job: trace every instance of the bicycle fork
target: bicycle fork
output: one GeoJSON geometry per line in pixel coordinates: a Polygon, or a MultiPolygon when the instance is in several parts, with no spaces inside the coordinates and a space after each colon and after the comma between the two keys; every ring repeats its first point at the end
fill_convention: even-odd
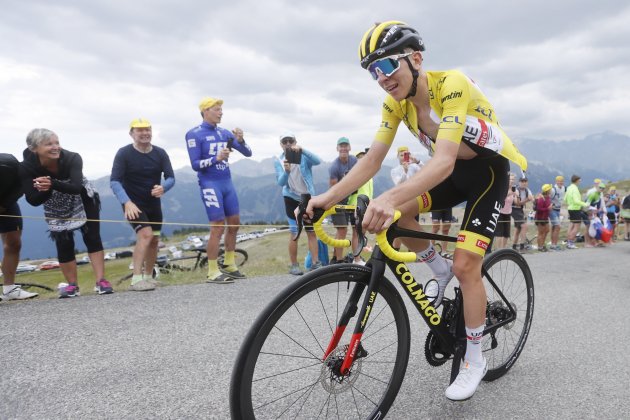
{"type": "MultiPolygon", "coordinates": [[[[376,290],[384,269],[384,262],[372,261],[374,263],[369,284],[364,298],[354,331],[352,335],[348,349],[340,369],[339,374],[344,375],[348,373],[356,357],[361,345],[361,338],[365,329],[372,308],[376,300],[377,295],[376,290]],[[380,264],[380,270],[377,268],[380,264]]],[[[357,283],[354,288],[336,326],[335,330],[324,355],[323,360],[325,360],[330,354],[337,347],[350,319],[357,313],[358,308],[357,304],[360,297],[366,288],[365,285],[357,283]]]]}

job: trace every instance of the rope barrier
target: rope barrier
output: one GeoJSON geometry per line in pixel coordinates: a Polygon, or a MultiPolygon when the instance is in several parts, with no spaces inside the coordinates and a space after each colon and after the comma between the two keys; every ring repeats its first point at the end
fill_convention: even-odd
{"type": "MultiPolygon", "coordinates": [[[[111,223],[129,224],[130,220],[112,219],[98,219],[76,218],[51,218],[43,216],[34,216],[0,215],[0,217],[15,218],[19,218],[33,220],[53,220],[76,221],[111,223]]],[[[170,222],[158,222],[142,221],[142,224],[151,224],[173,226],[177,226],[200,227],[207,228],[211,226],[211,223],[170,222]]],[[[273,227],[290,228],[290,225],[282,224],[237,224],[235,225],[225,224],[226,227],[273,227]]],[[[560,223],[562,224],[569,223],[582,223],[584,219],[563,219],[560,223]]],[[[551,221],[548,219],[538,220],[532,219],[527,219],[524,221],[528,222],[551,221]]],[[[421,226],[433,226],[433,223],[417,223],[421,226]]],[[[512,220],[508,221],[499,221],[496,223],[508,223],[512,224],[512,220]]],[[[426,215],[430,213],[422,213],[426,215]]],[[[455,224],[457,222],[450,222],[455,224]]]]}

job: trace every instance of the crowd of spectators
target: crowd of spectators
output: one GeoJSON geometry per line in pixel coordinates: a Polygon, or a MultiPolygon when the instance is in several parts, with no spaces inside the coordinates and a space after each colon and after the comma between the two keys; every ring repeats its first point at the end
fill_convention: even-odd
{"type": "MultiPolygon", "coordinates": [[[[17,201],[23,193],[32,206],[43,206],[50,238],[54,241],[64,281],[59,286],[59,297],[74,297],[80,295],[75,254],[74,231],[80,232],[87,249],[95,280],[94,290],[98,295],[113,294],[113,287],[106,278],[99,220],[99,194],[83,175],[81,155],[61,147],[58,135],[51,130],[38,128],[28,134],[22,162],[7,154],[0,154],[2,181],[0,188],[0,232],[4,247],[2,300],[26,299],[38,296],[14,283],[21,245],[22,217],[17,201]]],[[[504,202],[499,214],[493,249],[510,247],[521,252],[535,249],[541,252],[575,249],[583,239],[586,247],[603,246],[619,237],[630,242],[630,195],[621,196],[614,185],[607,186],[598,178],[584,195],[580,191],[581,176],[572,175],[570,187],[565,187],[563,175],[556,176],[554,182],[545,183],[535,195],[528,187],[528,178],[511,175],[504,202]],[[528,239],[528,220],[534,220],[536,240],[528,239]],[[563,240],[561,228],[568,225],[563,240]],[[623,235],[618,230],[623,223],[623,235]]],[[[234,149],[246,156],[252,156],[241,129],[227,130],[220,127],[223,100],[205,97],[199,105],[202,123],[187,132],[185,138],[192,168],[198,173],[201,200],[208,214],[210,233],[206,251],[208,255],[207,282],[223,284],[245,277],[234,264],[235,237],[240,223],[238,198],[230,176],[228,160],[234,149]],[[219,243],[222,237],[226,248],[223,264],[219,265],[217,259],[219,243]]],[[[161,197],[174,186],[176,179],[166,150],[152,144],[152,128],[149,120],[138,118],[129,123],[131,143],[121,148],[114,159],[111,177],[111,187],[122,208],[122,213],[136,234],[130,291],[152,291],[159,283],[152,276],[162,221],[161,197]]],[[[298,144],[295,134],[286,132],[279,136],[282,152],[274,163],[277,184],[281,186],[289,232],[288,245],[289,274],[303,275],[298,256],[298,243],[293,239],[297,231],[294,213],[302,195],[315,195],[312,167],[322,163],[319,157],[298,144]]],[[[368,150],[353,154],[349,138],[341,136],[336,143],[338,155],[329,168],[329,186],[338,183],[368,150]]],[[[395,185],[403,182],[422,169],[423,163],[412,155],[406,145],[397,149],[398,165],[391,170],[391,179],[395,185]]],[[[328,250],[319,243],[311,227],[306,227],[309,265],[305,268],[313,270],[328,262],[328,250]]],[[[338,239],[346,238],[351,223],[353,250],[357,247],[358,239],[354,227],[353,214],[337,214],[331,218],[338,239]]],[[[432,232],[448,235],[453,219],[452,209],[432,209],[432,232]]],[[[342,249],[334,249],[331,262],[365,263],[360,256],[344,255],[342,249]]],[[[355,204],[357,195],[364,194],[372,199],[373,179],[340,203],[355,204]]],[[[445,241],[441,251],[447,252],[445,241]]]]}

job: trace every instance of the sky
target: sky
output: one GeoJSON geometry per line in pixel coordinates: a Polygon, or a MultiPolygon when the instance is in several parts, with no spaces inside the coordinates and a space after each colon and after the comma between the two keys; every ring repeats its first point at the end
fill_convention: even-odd
{"type": "MultiPolygon", "coordinates": [[[[401,20],[418,29],[425,43],[424,70],[460,69],[476,81],[493,104],[505,130],[516,143],[525,139],[570,140],[609,130],[630,136],[630,3],[621,0],[487,1],[333,1],[265,0],[199,1],[43,0],[0,0],[0,151],[21,157],[26,135],[34,127],[45,127],[58,133],[62,147],[81,154],[88,179],[109,175],[116,150],[132,141],[128,134],[129,121],[140,116],[153,122],[153,143],[166,149],[176,169],[189,165],[184,138],[186,131],[202,122],[197,105],[204,96],[223,98],[223,128],[241,127],[257,161],[280,154],[279,135],[288,130],[295,133],[299,144],[331,162],[336,156],[336,138],[348,136],[355,152],[369,146],[379,123],[384,92],[359,65],[357,51],[362,34],[376,21],[401,20]]],[[[421,148],[402,125],[394,145],[409,145],[420,154],[421,148]]]]}

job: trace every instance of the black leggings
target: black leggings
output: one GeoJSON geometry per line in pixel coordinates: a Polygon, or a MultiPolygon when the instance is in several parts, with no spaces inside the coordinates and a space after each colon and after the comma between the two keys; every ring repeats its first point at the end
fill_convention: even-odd
{"type": "MultiPolygon", "coordinates": [[[[103,250],[102,241],[100,235],[100,222],[98,221],[100,216],[99,201],[88,197],[85,188],[81,194],[82,200],[88,221],[80,229],[85,244],[89,253],[99,252],[103,250]]],[[[75,249],[74,234],[72,230],[55,236],[54,240],[57,249],[58,261],[61,263],[67,263],[75,260],[75,249]]]]}

